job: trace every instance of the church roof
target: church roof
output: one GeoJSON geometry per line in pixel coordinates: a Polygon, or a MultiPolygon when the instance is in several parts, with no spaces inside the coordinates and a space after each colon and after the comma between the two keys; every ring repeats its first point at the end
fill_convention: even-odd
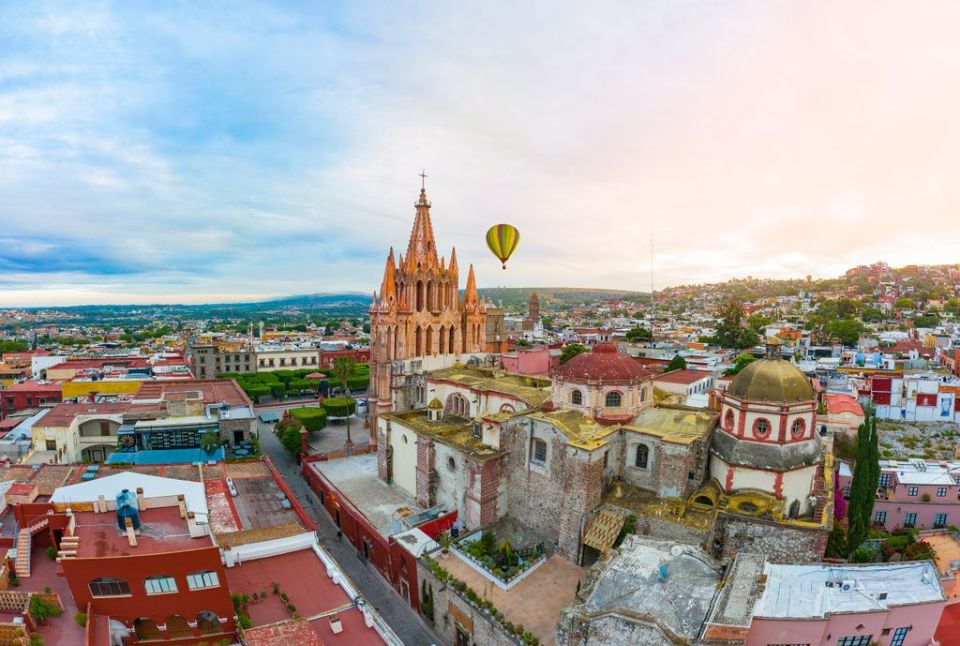
{"type": "Polygon", "coordinates": [[[613,343],[597,343],[590,352],[585,352],[573,357],[559,367],[558,376],[570,381],[602,381],[606,383],[630,382],[642,380],[648,378],[651,373],[644,368],[639,362],[625,354],[621,353],[613,343]]]}
{"type": "Polygon", "coordinates": [[[618,425],[609,426],[603,425],[588,417],[576,411],[568,410],[561,410],[553,412],[535,412],[528,415],[532,418],[538,419],[549,423],[560,431],[566,438],[569,445],[587,450],[593,450],[605,445],[607,437],[620,429],[618,425]]]}
{"type": "Polygon", "coordinates": [[[537,408],[550,398],[549,381],[528,376],[503,373],[495,373],[491,371],[465,367],[461,365],[434,371],[428,376],[428,380],[442,380],[465,386],[478,391],[499,393],[516,398],[532,408],[537,408]]]}
{"type": "Polygon", "coordinates": [[[733,380],[726,392],[730,395],[742,400],[776,402],[796,402],[814,400],[816,396],[810,382],[798,367],[784,359],[761,359],[746,366],[733,380]]]}
{"type": "Polygon", "coordinates": [[[656,436],[666,441],[679,444],[689,444],[695,440],[706,436],[715,426],[718,418],[717,414],[700,410],[694,410],[678,407],[658,406],[644,409],[633,420],[626,425],[626,430],[634,430],[646,434],[656,436]]]}

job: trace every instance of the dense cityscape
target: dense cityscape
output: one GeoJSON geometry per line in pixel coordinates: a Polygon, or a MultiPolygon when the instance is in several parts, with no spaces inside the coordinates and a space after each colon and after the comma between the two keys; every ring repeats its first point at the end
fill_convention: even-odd
{"type": "Polygon", "coordinates": [[[38,643],[279,643],[500,644],[726,644],[827,643],[840,631],[853,631],[843,644],[869,644],[858,636],[892,635],[893,643],[948,643],[960,547],[960,435],[960,265],[893,268],[882,262],[853,268],[835,279],[759,280],[750,278],[643,293],[568,289],[479,289],[472,264],[463,283],[455,250],[441,259],[424,188],[405,253],[389,252],[382,282],[371,298],[330,294],[239,305],[5,309],[2,313],[0,424],[5,509],[0,537],[9,548],[3,576],[13,616],[3,629],[38,643]]]}
{"type": "Polygon", "coordinates": [[[960,646],[960,260],[958,256],[960,3],[647,0],[643,2],[225,2],[61,1],[0,3],[0,550],[0,646],[960,646]]]}

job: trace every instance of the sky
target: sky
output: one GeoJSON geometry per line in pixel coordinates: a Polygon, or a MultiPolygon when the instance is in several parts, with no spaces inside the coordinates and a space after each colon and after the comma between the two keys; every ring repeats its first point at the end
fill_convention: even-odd
{"type": "Polygon", "coordinates": [[[892,264],[956,262],[960,220],[960,47],[955,46],[960,3],[655,0],[624,2],[140,2],[38,3],[0,0],[0,305],[242,301],[281,295],[378,289],[388,249],[405,249],[424,167],[438,247],[447,255],[455,244],[461,268],[474,262],[479,285],[596,287],[649,290],[653,240],[655,288],[739,277],[834,276],[857,264],[884,260],[892,264]],[[484,246],[484,232],[499,221],[517,225],[523,240],[505,272],[484,246]]]}

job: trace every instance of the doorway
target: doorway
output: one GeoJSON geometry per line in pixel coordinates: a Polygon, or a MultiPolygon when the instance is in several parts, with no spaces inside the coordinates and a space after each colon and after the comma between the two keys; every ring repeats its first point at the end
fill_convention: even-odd
{"type": "Polygon", "coordinates": [[[244,432],[243,430],[233,430],[233,444],[240,444],[245,441],[244,432]]]}

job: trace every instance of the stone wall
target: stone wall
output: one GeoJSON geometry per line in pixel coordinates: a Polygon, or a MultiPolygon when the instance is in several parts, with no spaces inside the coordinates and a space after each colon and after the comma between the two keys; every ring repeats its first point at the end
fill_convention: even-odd
{"type": "Polygon", "coordinates": [[[668,639],[657,626],[637,620],[631,620],[615,615],[609,615],[586,620],[568,607],[561,614],[556,633],[556,646],[590,646],[603,644],[605,646],[676,646],[677,642],[668,639]]]}
{"type": "Polygon", "coordinates": [[[509,515],[518,519],[542,536],[555,540],[558,549],[565,558],[575,562],[579,560],[580,539],[587,515],[600,504],[603,485],[603,446],[592,452],[568,446],[563,435],[548,422],[525,418],[511,421],[500,436],[508,453],[505,461],[509,515]],[[547,441],[547,461],[541,465],[530,460],[531,437],[547,441]]]}
{"type": "Polygon", "coordinates": [[[227,441],[230,445],[234,444],[233,432],[236,430],[244,432],[244,441],[251,441],[256,434],[256,418],[249,419],[224,419],[219,421],[219,436],[222,441],[227,441]]]}
{"type": "Polygon", "coordinates": [[[457,638],[458,629],[467,636],[467,642],[472,646],[517,646],[522,643],[513,635],[508,634],[500,622],[494,619],[488,612],[477,607],[455,590],[452,586],[439,582],[436,578],[421,562],[417,564],[418,581],[418,590],[422,589],[424,581],[433,589],[433,619],[432,624],[426,616],[424,618],[444,644],[451,645],[458,643],[457,638]]]}
{"type": "Polygon", "coordinates": [[[483,527],[495,522],[500,516],[498,504],[501,479],[501,458],[483,461],[465,459],[467,471],[467,484],[465,506],[465,521],[468,527],[483,527]]]}
{"type": "Polygon", "coordinates": [[[623,480],[638,487],[654,492],[663,497],[686,498],[695,491],[704,480],[708,463],[707,439],[698,440],[688,445],[665,442],[656,437],[624,429],[619,457],[622,465],[620,473],[623,480]],[[647,468],[636,467],[636,455],[637,447],[642,444],[649,448],[647,468]]]}
{"type": "Polygon", "coordinates": [[[731,514],[720,513],[717,520],[716,537],[712,549],[714,555],[726,560],[733,558],[738,551],[751,552],[765,555],[769,563],[818,562],[822,560],[828,534],[827,529],[810,529],[785,525],[766,520],[745,518],[731,514]]]}
{"type": "Polygon", "coordinates": [[[417,440],[416,496],[418,505],[424,508],[431,508],[436,504],[434,475],[435,461],[434,439],[425,436],[419,436],[417,440]]]}

